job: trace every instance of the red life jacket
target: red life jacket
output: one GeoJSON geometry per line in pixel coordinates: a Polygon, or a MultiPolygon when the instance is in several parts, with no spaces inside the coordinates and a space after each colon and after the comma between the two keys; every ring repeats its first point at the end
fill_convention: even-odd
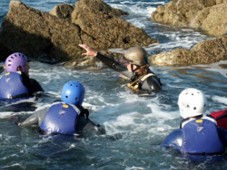
{"type": "Polygon", "coordinates": [[[218,126],[227,130],[227,109],[222,110],[216,111],[211,113],[210,116],[216,120],[218,126]]]}

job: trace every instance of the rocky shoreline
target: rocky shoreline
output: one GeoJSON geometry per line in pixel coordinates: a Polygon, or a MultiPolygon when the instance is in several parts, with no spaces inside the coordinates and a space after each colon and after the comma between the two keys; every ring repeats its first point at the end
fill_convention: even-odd
{"type": "MultiPolygon", "coordinates": [[[[49,13],[37,10],[30,7],[18,0],[11,0],[8,13],[3,22],[0,33],[0,42],[1,62],[12,52],[19,51],[24,53],[34,60],[53,64],[64,62],[64,65],[73,68],[95,66],[95,60],[92,60],[88,57],[81,57],[82,50],[77,44],[85,43],[101,51],[105,52],[111,48],[128,48],[134,46],[141,46],[146,47],[159,41],[149,36],[141,29],[136,27],[124,20],[122,16],[127,15],[127,12],[117,9],[112,8],[101,0],[81,0],[76,2],[75,5],[60,4],[53,8],[49,13]]],[[[152,21],[179,27],[188,27],[204,31],[206,33],[214,37],[199,43],[190,49],[180,48],[154,55],[149,57],[149,63],[154,65],[165,66],[183,66],[199,64],[208,64],[227,59],[227,1],[225,0],[213,0],[203,1],[197,0],[193,1],[189,0],[173,0],[168,3],[158,7],[151,17],[152,21]]]]}

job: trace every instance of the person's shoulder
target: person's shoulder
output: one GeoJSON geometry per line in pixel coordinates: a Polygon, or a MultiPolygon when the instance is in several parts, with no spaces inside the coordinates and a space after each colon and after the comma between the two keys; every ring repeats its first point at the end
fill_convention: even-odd
{"type": "Polygon", "coordinates": [[[29,78],[30,84],[33,88],[34,90],[35,88],[35,92],[40,91],[44,91],[42,87],[38,81],[34,79],[30,78],[30,80],[29,78]]]}

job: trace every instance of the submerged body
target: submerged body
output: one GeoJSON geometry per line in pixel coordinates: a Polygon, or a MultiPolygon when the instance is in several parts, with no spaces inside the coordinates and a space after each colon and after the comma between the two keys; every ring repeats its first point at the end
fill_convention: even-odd
{"type": "Polygon", "coordinates": [[[167,136],[161,145],[166,148],[173,148],[182,153],[194,161],[205,161],[207,156],[217,156],[215,155],[221,156],[225,154],[227,143],[227,131],[217,126],[216,121],[212,118],[208,116],[203,115],[207,104],[206,98],[202,91],[192,88],[187,88],[181,92],[178,99],[178,103],[180,114],[183,119],[180,128],[174,131],[167,136]]]}
{"type": "Polygon", "coordinates": [[[38,110],[30,116],[25,120],[19,124],[22,127],[38,127],[39,131],[43,134],[63,134],[67,135],[82,134],[84,130],[92,132],[96,134],[103,133],[104,129],[101,129],[100,125],[93,122],[88,118],[86,118],[87,112],[87,110],[82,108],[78,108],[75,106],[66,104],[62,102],[56,102],[58,103],[53,103],[51,107],[49,108],[45,108],[38,110]]]}
{"type": "Polygon", "coordinates": [[[105,64],[112,69],[118,72],[128,78],[130,81],[127,86],[133,91],[136,93],[146,93],[159,92],[157,91],[161,90],[161,84],[160,80],[155,73],[152,72],[146,64],[142,69],[143,69],[143,73],[137,74],[136,70],[132,71],[130,71],[128,70],[126,65],[122,62],[114,60],[111,58],[101,54],[102,53],[97,53],[97,55],[96,57],[105,64]]]}
{"type": "Polygon", "coordinates": [[[83,108],[82,104],[84,99],[85,89],[83,85],[77,81],[68,81],[63,87],[61,95],[61,102],[54,103],[48,108],[44,108],[39,110],[34,113],[24,121],[18,125],[25,127],[37,126],[42,134],[59,134],[68,135],[81,134],[87,129],[87,131],[96,133],[97,134],[105,132],[99,125],[92,122],[89,118],[89,111],[83,108]]]}
{"type": "Polygon", "coordinates": [[[29,68],[27,56],[26,57],[23,53],[17,52],[8,56],[4,64],[4,70],[1,74],[0,83],[0,101],[7,102],[5,103],[10,103],[18,100],[35,96],[35,93],[43,91],[43,90],[40,84],[34,79],[29,78],[29,68]]]}
{"type": "Polygon", "coordinates": [[[199,118],[195,118],[184,121],[181,128],[174,131],[168,135],[165,139],[162,144],[163,147],[172,147],[183,153],[187,154],[208,155],[214,155],[221,154],[225,153],[225,149],[227,145],[227,131],[221,129],[216,126],[216,122],[214,119],[204,116],[206,117],[199,118]]]}
{"type": "Polygon", "coordinates": [[[148,94],[155,93],[161,90],[161,84],[160,80],[155,73],[154,73],[150,70],[148,65],[146,61],[146,56],[147,54],[145,50],[141,47],[134,47],[130,48],[125,52],[124,57],[120,60],[116,60],[110,57],[104,55],[98,52],[84,44],[79,44],[79,46],[85,50],[87,51],[81,55],[86,55],[97,58],[110,68],[118,72],[125,77],[127,77],[130,81],[127,85],[127,87],[135,93],[138,94],[148,94]]]}
{"type": "Polygon", "coordinates": [[[11,112],[30,111],[34,111],[36,108],[35,104],[36,104],[38,98],[43,94],[43,90],[39,83],[35,80],[33,79],[29,79],[26,74],[19,72],[3,72],[0,78],[0,110],[2,113],[2,117],[10,117],[15,113],[11,113],[9,114],[6,112],[11,112]]]}

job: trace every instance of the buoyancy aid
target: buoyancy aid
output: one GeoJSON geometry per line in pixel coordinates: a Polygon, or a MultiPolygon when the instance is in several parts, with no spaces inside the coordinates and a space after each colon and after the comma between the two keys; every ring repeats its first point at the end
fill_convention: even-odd
{"type": "Polygon", "coordinates": [[[156,76],[152,73],[151,73],[144,75],[139,77],[139,78],[132,82],[127,84],[128,87],[136,93],[140,93],[139,92],[143,84],[146,79],[152,76],[156,76]]]}
{"type": "Polygon", "coordinates": [[[190,119],[182,123],[182,137],[183,139],[181,151],[185,153],[196,154],[211,154],[224,153],[225,149],[225,147],[219,135],[218,129],[215,120],[209,117],[201,117],[203,118],[190,119]]]}
{"type": "Polygon", "coordinates": [[[77,130],[76,127],[78,115],[80,114],[80,111],[76,106],[67,104],[60,102],[55,104],[54,104],[50,107],[45,116],[41,124],[40,125],[40,129],[44,132],[48,134],[66,134],[71,135],[75,133],[76,133],[77,130]]]}
{"type": "MultiPolygon", "coordinates": [[[[157,77],[154,73],[150,71],[148,66],[147,65],[141,66],[137,66],[136,64],[136,69],[133,69],[133,65],[131,65],[131,69],[133,73],[133,76],[131,78],[131,82],[127,84],[127,87],[136,93],[139,93],[142,88],[143,83],[150,77],[153,77],[158,79],[157,77]]],[[[161,86],[161,82],[158,80],[155,83],[157,82],[159,85],[160,86],[161,86]]],[[[148,90],[147,88],[146,90],[148,90]]]]}
{"type": "Polygon", "coordinates": [[[20,73],[14,72],[4,72],[1,77],[0,80],[0,98],[1,100],[8,99],[13,99],[20,98],[29,97],[29,90],[27,88],[24,84],[20,73]]]}

